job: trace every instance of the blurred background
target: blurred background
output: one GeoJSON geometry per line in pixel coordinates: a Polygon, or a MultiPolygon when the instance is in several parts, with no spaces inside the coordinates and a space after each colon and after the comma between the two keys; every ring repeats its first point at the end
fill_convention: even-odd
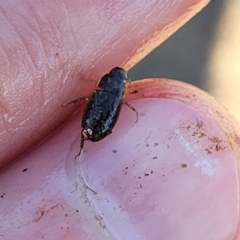
{"type": "Polygon", "coordinates": [[[131,80],[154,77],[160,77],[176,79],[192,84],[208,92],[226,107],[237,119],[240,124],[240,109],[239,105],[240,101],[240,0],[234,0],[228,1],[224,0],[212,0],[200,13],[191,20],[170,38],[135,66],[127,73],[131,80]]]}

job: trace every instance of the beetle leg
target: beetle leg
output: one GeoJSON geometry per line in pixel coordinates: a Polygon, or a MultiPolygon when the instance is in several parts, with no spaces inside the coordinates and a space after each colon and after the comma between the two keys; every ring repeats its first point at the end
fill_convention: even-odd
{"type": "Polygon", "coordinates": [[[134,107],[127,102],[126,103],[123,99],[122,102],[123,103],[136,113],[136,121],[134,122],[138,122],[138,113],[134,107]]]}
{"type": "Polygon", "coordinates": [[[83,130],[81,133],[81,137],[80,148],[79,152],[75,157],[76,160],[77,158],[77,157],[81,155],[82,150],[84,146],[84,142],[85,138],[84,140],[83,130]]]}
{"type": "Polygon", "coordinates": [[[68,104],[63,104],[62,107],[64,107],[70,104],[77,103],[84,100],[88,100],[90,98],[86,97],[82,97],[77,99],[76,99],[67,103],[68,104]]]}
{"type": "Polygon", "coordinates": [[[130,78],[126,78],[125,81],[129,83],[133,83],[132,82],[130,78]]]}

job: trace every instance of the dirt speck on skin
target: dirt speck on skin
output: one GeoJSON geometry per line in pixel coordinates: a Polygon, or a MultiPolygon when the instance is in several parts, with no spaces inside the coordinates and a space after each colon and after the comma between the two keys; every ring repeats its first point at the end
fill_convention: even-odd
{"type": "Polygon", "coordinates": [[[207,153],[207,155],[210,155],[212,153],[209,149],[205,149],[205,150],[207,153]]]}
{"type": "Polygon", "coordinates": [[[227,147],[226,146],[222,146],[223,142],[222,140],[217,137],[210,137],[207,139],[213,143],[213,147],[212,145],[211,149],[215,149],[215,151],[218,151],[223,150],[227,147]]]}
{"type": "Polygon", "coordinates": [[[130,92],[130,94],[136,94],[140,91],[137,90],[133,90],[135,91],[130,92]]]}
{"type": "Polygon", "coordinates": [[[217,143],[218,144],[222,142],[222,140],[217,137],[210,137],[207,139],[213,143],[217,143]]]}
{"type": "Polygon", "coordinates": [[[29,169],[27,168],[26,168],[21,171],[24,172],[25,172],[29,169]]]}
{"type": "Polygon", "coordinates": [[[188,167],[187,163],[182,163],[181,166],[183,168],[187,168],[188,167]]]}
{"type": "Polygon", "coordinates": [[[115,154],[117,153],[117,150],[114,149],[112,152],[115,154]]]}
{"type": "Polygon", "coordinates": [[[206,139],[211,143],[205,149],[207,155],[213,154],[214,149],[216,151],[224,150],[226,147],[227,146],[223,146],[224,142],[223,140],[215,136],[208,136],[209,132],[205,127],[205,125],[203,121],[199,120],[196,118],[197,119],[193,122],[184,126],[184,122],[180,124],[180,128],[185,129],[190,133],[192,137],[195,137],[195,144],[197,144],[200,142],[196,139],[204,138],[206,139]]]}
{"type": "Polygon", "coordinates": [[[5,194],[4,192],[1,196],[2,199],[5,195],[5,194]]]}
{"type": "Polygon", "coordinates": [[[106,225],[105,225],[103,217],[98,214],[95,214],[94,218],[95,218],[97,222],[98,220],[99,225],[104,229],[106,228],[106,225]]]}
{"type": "Polygon", "coordinates": [[[50,208],[46,210],[46,209],[42,207],[43,208],[39,208],[37,212],[36,211],[37,216],[34,220],[33,218],[33,222],[37,222],[41,220],[44,215],[52,210],[58,206],[60,205],[58,204],[51,206],[50,208]]]}
{"type": "Polygon", "coordinates": [[[33,222],[37,222],[43,217],[45,213],[44,208],[40,208],[38,209],[40,210],[35,213],[39,216],[37,218],[33,219],[33,222]]]}
{"type": "Polygon", "coordinates": [[[240,139],[238,135],[235,135],[231,137],[233,138],[235,142],[239,147],[240,149],[240,139]]]}

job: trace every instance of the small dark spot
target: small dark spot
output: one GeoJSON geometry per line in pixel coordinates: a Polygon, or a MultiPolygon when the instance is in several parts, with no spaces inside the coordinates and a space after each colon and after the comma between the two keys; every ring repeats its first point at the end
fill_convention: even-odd
{"type": "Polygon", "coordinates": [[[63,227],[60,228],[63,229],[63,227]]]}
{"type": "Polygon", "coordinates": [[[199,138],[205,137],[207,135],[205,133],[201,132],[200,131],[199,138]]]}
{"type": "Polygon", "coordinates": [[[212,137],[208,139],[214,143],[221,143],[222,142],[219,138],[215,137],[212,137]]]}
{"type": "Polygon", "coordinates": [[[182,163],[181,166],[183,168],[187,168],[188,164],[187,166],[187,163],[182,163]]]}
{"type": "Polygon", "coordinates": [[[138,178],[139,179],[141,179],[140,175],[138,178]]]}
{"type": "Polygon", "coordinates": [[[1,196],[2,199],[5,195],[5,194],[4,192],[1,196]]]}
{"type": "Polygon", "coordinates": [[[135,195],[137,195],[136,191],[134,194],[135,195]]]}
{"type": "Polygon", "coordinates": [[[157,156],[153,157],[154,160],[158,159],[157,158],[157,156]]]}
{"type": "Polygon", "coordinates": [[[153,174],[153,170],[151,170],[151,174],[153,174]]]}
{"type": "Polygon", "coordinates": [[[124,169],[128,169],[128,167],[127,167],[124,169]]]}
{"type": "Polygon", "coordinates": [[[137,94],[138,92],[138,90],[134,90],[133,92],[130,92],[130,94],[137,94]]]}
{"type": "Polygon", "coordinates": [[[165,174],[161,175],[164,177],[165,177],[165,174]]]}
{"type": "Polygon", "coordinates": [[[208,155],[212,153],[209,149],[205,149],[205,151],[206,151],[208,155]]]}
{"type": "Polygon", "coordinates": [[[66,213],[65,216],[66,217],[69,215],[66,213]]]}
{"type": "Polygon", "coordinates": [[[76,212],[79,212],[79,210],[76,210],[76,212]]]}
{"type": "Polygon", "coordinates": [[[149,147],[149,144],[146,144],[146,147],[149,147]]]}
{"type": "Polygon", "coordinates": [[[117,153],[117,150],[115,150],[111,151],[115,154],[117,153]]]}
{"type": "Polygon", "coordinates": [[[140,188],[142,189],[142,184],[140,184],[140,188]]]}
{"type": "Polygon", "coordinates": [[[154,147],[158,146],[158,143],[154,143],[154,147]]]}
{"type": "Polygon", "coordinates": [[[55,53],[55,56],[59,56],[59,53],[55,53]]]}
{"type": "Polygon", "coordinates": [[[150,175],[148,173],[144,173],[145,178],[146,177],[150,175]]]}
{"type": "Polygon", "coordinates": [[[27,168],[26,168],[21,171],[24,172],[25,172],[29,169],[27,168]]]}

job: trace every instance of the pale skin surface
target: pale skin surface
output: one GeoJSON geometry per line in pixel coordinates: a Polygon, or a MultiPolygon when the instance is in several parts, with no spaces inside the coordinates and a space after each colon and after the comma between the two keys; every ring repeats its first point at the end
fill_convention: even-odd
{"type": "Polygon", "coordinates": [[[2,167],[14,159],[15,162],[2,170],[0,177],[0,238],[7,239],[113,239],[117,236],[121,239],[168,239],[238,239],[237,230],[239,210],[238,187],[238,169],[236,163],[239,156],[237,150],[238,128],[229,114],[211,99],[194,89],[178,86],[179,92],[174,91],[175,83],[165,82],[163,87],[151,82],[153,89],[139,90],[150,85],[146,82],[131,86],[132,90],[138,89],[138,93],[128,95],[126,100],[146,98],[130,102],[140,113],[139,122],[135,124],[135,114],[124,105],[118,124],[112,135],[98,143],[86,142],[80,163],[73,160],[79,148],[80,124],[83,104],[62,108],[61,105],[76,98],[89,95],[101,76],[111,68],[120,65],[128,69],[148,52],[164,40],[199,11],[208,1],[187,1],[149,1],[147,6],[143,6],[133,1],[116,2],[106,1],[93,2],[75,1],[44,3],[35,1],[31,6],[29,2],[11,1],[1,7],[1,24],[2,28],[1,41],[1,129],[0,142],[1,146],[0,161],[2,167]],[[17,157],[45,138],[69,118],[65,125],[46,140],[21,157],[17,157]],[[70,119],[70,114],[79,107],[78,113],[70,119]],[[91,189],[86,187],[86,182],[91,189]]]}

